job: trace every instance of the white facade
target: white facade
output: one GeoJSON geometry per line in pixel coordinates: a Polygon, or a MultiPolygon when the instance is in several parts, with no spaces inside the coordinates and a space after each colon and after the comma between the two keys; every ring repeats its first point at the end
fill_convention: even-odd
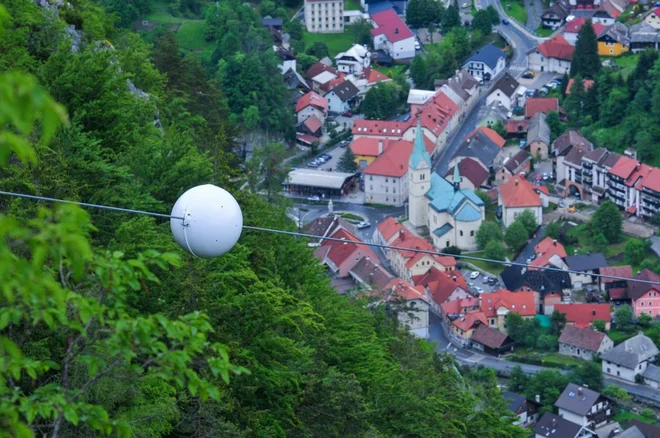
{"type": "Polygon", "coordinates": [[[339,114],[343,113],[350,110],[350,105],[337,96],[335,92],[331,90],[331,91],[327,93],[324,97],[328,100],[328,108],[329,112],[339,114]]]}
{"type": "Polygon", "coordinates": [[[431,177],[430,179],[431,170],[430,166],[422,159],[417,168],[408,170],[409,186],[409,221],[416,227],[422,227],[428,225],[428,201],[425,196],[431,186],[431,177]]]}
{"type": "Polygon", "coordinates": [[[546,58],[537,50],[536,50],[527,54],[528,68],[534,71],[541,72],[552,72],[562,74],[570,72],[571,62],[566,60],[562,60],[555,58],[546,58]]]}
{"type": "Polygon", "coordinates": [[[428,303],[421,299],[415,299],[407,302],[409,307],[408,311],[398,313],[399,322],[404,326],[414,335],[423,339],[427,339],[430,337],[429,330],[429,307],[428,303]]]}
{"type": "Polygon", "coordinates": [[[601,354],[612,349],[614,346],[613,341],[606,335],[603,339],[597,351],[592,351],[572,345],[567,344],[563,343],[559,343],[559,354],[575,357],[581,359],[588,360],[592,360],[594,355],[601,354]]]}
{"type": "Polygon", "coordinates": [[[524,106],[525,98],[526,87],[522,86],[518,86],[514,92],[512,96],[508,96],[503,92],[501,90],[497,89],[487,96],[486,101],[486,105],[489,107],[495,103],[499,103],[505,108],[509,111],[511,111],[517,106],[522,107],[524,106]]]}
{"type": "Polygon", "coordinates": [[[559,408],[558,411],[559,416],[575,424],[582,426],[586,426],[588,422],[587,416],[581,416],[574,413],[561,408],[559,408]]]}
{"type": "Polygon", "coordinates": [[[377,175],[365,175],[365,202],[398,206],[402,206],[408,198],[408,176],[406,172],[401,178],[396,177],[377,175]]]}
{"type": "Polygon", "coordinates": [[[645,22],[655,29],[660,30],[660,17],[656,12],[660,12],[660,11],[657,7],[656,9],[651,10],[648,14],[644,19],[645,22]]]}
{"type": "Polygon", "coordinates": [[[386,50],[394,60],[405,59],[409,59],[415,57],[415,39],[414,35],[408,38],[395,42],[391,42],[383,33],[374,37],[374,47],[378,50],[386,50]]]}
{"type": "Polygon", "coordinates": [[[603,359],[602,364],[603,373],[618,377],[620,378],[635,383],[635,376],[642,373],[646,370],[647,366],[647,362],[642,362],[635,370],[604,360],[603,359]]]}
{"type": "Polygon", "coordinates": [[[541,225],[542,221],[542,204],[537,207],[521,207],[509,208],[502,204],[502,219],[505,227],[509,227],[514,222],[516,218],[526,210],[529,210],[533,212],[536,218],[537,225],[541,225]]]}
{"type": "Polygon", "coordinates": [[[474,78],[480,81],[483,80],[485,73],[489,73],[491,80],[495,78],[498,74],[502,72],[506,66],[505,58],[500,56],[494,69],[491,69],[485,62],[479,61],[471,61],[467,63],[464,67],[474,78]]]}
{"type": "Polygon", "coordinates": [[[338,71],[350,74],[360,74],[364,68],[368,68],[370,66],[371,58],[371,53],[363,45],[356,44],[347,51],[339,53],[335,58],[338,71]]]}
{"type": "Polygon", "coordinates": [[[297,123],[301,123],[313,115],[317,117],[321,121],[322,125],[325,121],[326,116],[319,108],[309,105],[297,113],[297,123]]]}
{"type": "MultiPolygon", "coordinates": [[[[453,229],[444,235],[439,237],[431,233],[432,240],[435,247],[441,249],[453,246],[467,250],[477,250],[476,235],[480,226],[485,218],[485,214],[482,210],[482,215],[480,220],[469,222],[458,221],[451,215],[445,212],[439,213],[429,208],[429,230],[433,230],[447,223],[452,225],[453,229]]],[[[469,200],[465,202],[472,204],[475,209],[481,210],[478,205],[473,204],[469,200]]]]}
{"type": "Polygon", "coordinates": [[[304,9],[305,25],[308,31],[312,33],[342,33],[344,30],[344,22],[343,18],[344,12],[344,4],[343,0],[305,0],[304,5],[304,9]]]}

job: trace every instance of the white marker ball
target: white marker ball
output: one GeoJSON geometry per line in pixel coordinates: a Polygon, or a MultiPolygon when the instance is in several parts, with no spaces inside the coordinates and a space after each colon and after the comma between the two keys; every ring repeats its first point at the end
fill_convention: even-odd
{"type": "Polygon", "coordinates": [[[243,225],[243,218],[240,206],[232,195],[225,190],[213,185],[208,184],[192,188],[185,192],[177,201],[172,210],[171,215],[175,217],[184,218],[184,220],[171,218],[170,223],[172,233],[176,242],[185,250],[195,256],[206,258],[216,257],[225,253],[232,249],[240,237],[243,225]]]}

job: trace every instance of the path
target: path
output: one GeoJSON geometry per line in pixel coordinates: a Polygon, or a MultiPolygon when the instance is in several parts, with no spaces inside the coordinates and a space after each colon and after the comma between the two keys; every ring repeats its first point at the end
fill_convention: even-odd
{"type": "Polygon", "coordinates": [[[541,0],[530,0],[525,3],[525,7],[527,12],[527,20],[526,27],[531,31],[535,31],[541,24],[541,18],[544,8],[541,0]]]}
{"type": "MultiPolygon", "coordinates": [[[[577,211],[574,213],[569,213],[566,208],[559,208],[553,212],[546,214],[544,214],[543,221],[545,223],[555,222],[563,219],[584,222],[590,221],[593,215],[593,211],[589,212],[583,212],[577,211]]],[[[626,234],[643,238],[648,238],[654,234],[654,229],[646,224],[628,221],[624,219],[623,222],[623,232],[626,234]]]]}

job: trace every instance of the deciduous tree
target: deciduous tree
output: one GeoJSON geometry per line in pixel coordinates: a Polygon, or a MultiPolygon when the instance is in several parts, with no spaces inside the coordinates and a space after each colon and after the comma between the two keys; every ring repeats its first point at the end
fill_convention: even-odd
{"type": "Polygon", "coordinates": [[[618,329],[626,330],[632,326],[634,314],[630,306],[626,305],[620,305],[615,312],[615,321],[618,329]]]}
{"type": "Polygon", "coordinates": [[[490,259],[502,261],[506,260],[506,249],[503,244],[501,240],[495,241],[497,240],[492,240],[486,244],[484,253],[485,257],[490,259]]]}
{"type": "Polygon", "coordinates": [[[488,243],[492,241],[497,241],[502,242],[503,236],[500,228],[498,224],[494,222],[490,221],[484,221],[480,226],[477,232],[476,239],[479,249],[485,249],[488,243]]]}
{"type": "Polygon", "coordinates": [[[527,243],[528,239],[528,233],[521,221],[514,221],[507,229],[505,235],[505,240],[508,246],[514,250],[517,250],[521,248],[527,243]]]}
{"type": "Polygon", "coordinates": [[[520,221],[524,227],[527,232],[528,237],[532,236],[538,227],[537,220],[535,214],[530,210],[526,208],[516,219],[516,221],[520,221]]]}
{"type": "Polygon", "coordinates": [[[594,214],[591,220],[590,225],[592,232],[597,233],[602,233],[609,243],[616,243],[621,239],[622,233],[622,218],[617,206],[611,200],[607,200],[602,204],[594,214]]]}

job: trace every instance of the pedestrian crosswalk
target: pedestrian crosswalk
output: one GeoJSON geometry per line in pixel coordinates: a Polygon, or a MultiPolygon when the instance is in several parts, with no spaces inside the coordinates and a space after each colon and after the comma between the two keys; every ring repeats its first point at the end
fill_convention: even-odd
{"type": "Polygon", "coordinates": [[[514,77],[517,77],[521,75],[526,71],[526,67],[522,66],[512,66],[508,68],[509,74],[514,77]]]}

